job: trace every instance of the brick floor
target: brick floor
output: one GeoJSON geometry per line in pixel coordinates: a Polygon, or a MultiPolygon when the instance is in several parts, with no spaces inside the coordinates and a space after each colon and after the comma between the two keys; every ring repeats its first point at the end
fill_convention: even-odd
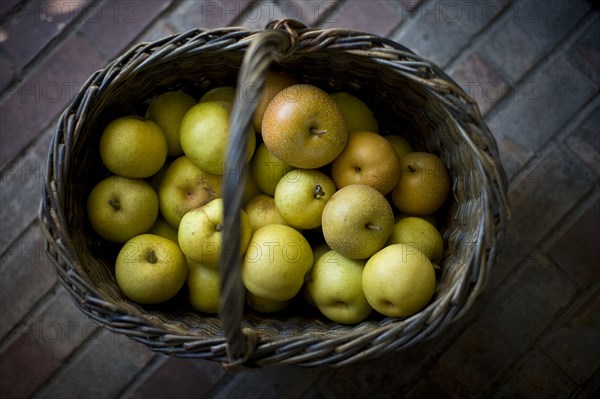
{"type": "Polygon", "coordinates": [[[432,398],[596,397],[600,392],[600,253],[597,247],[600,239],[600,47],[597,39],[600,26],[600,12],[591,0],[520,1],[360,0],[87,1],[26,0],[0,2],[0,212],[1,219],[0,306],[0,390],[3,398],[39,397],[146,398],[170,396],[224,398],[239,397],[325,399],[341,397],[432,398]],[[325,28],[351,28],[387,36],[442,66],[478,103],[498,144],[501,160],[509,178],[512,219],[507,228],[505,249],[493,270],[489,286],[470,312],[433,341],[421,342],[405,350],[341,368],[301,368],[286,366],[233,372],[214,362],[171,358],[151,352],[141,344],[101,328],[77,309],[44,255],[44,241],[36,220],[48,146],[59,114],[89,76],[134,43],[196,28],[209,29],[232,24],[261,29],[271,18],[296,17],[308,24],[325,28]]]}

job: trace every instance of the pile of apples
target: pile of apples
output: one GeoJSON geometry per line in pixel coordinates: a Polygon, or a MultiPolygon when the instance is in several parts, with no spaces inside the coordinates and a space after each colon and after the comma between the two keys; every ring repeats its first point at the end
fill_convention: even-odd
{"type": "Polygon", "coordinates": [[[255,311],[269,313],[283,310],[296,300],[318,308],[323,315],[336,323],[353,324],[364,320],[375,311],[385,316],[407,317],[421,310],[432,298],[436,283],[435,269],[444,255],[444,243],[435,223],[435,214],[446,200],[450,189],[450,175],[437,155],[415,151],[401,133],[385,136],[380,134],[378,123],[366,102],[347,92],[329,93],[316,86],[299,82],[293,77],[272,70],[260,92],[254,93],[257,104],[250,130],[246,165],[239,171],[225,170],[232,106],[239,99],[234,87],[216,87],[203,94],[198,101],[182,91],[169,91],[156,96],[150,103],[145,116],[126,115],[109,122],[100,138],[100,157],[112,175],[96,184],[88,196],[87,209],[91,226],[103,239],[123,245],[115,261],[115,279],[124,296],[140,304],[156,304],[168,301],[184,289],[188,302],[201,313],[216,313],[219,309],[223,219],[222,180],[232,173],[246,173],[243,207],[240,211],[242,278],[248,306],[255,311]]]}

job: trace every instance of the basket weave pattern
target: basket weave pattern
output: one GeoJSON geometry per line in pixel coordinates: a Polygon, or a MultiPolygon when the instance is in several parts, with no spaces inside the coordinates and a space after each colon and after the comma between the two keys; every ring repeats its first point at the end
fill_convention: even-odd
{"type": "MultiPolygon", "coordinates": [[[[90,77],[62,115],[51,143],[40,211],[41,224],[47,238],[47,252],[62,282],[82,311],[107,328],[144,343],[154,351],[180,357],[204,358],[232,365],[296,364],[306,366],[348,364],[404,348],[421,340],[430,339],[467,311],[484,287],[503,240],[508,211],[505,176],[498,160],[496,144],[476,105],[441,69],[391,40],[361,32],[335,29],[310,29],[289,20],[268,25],[264,32],[235,28],[190,31],[136,46],[90,77]],[[232,259],[222,268],[224,307],[219,317],[200,314],[177,300],[161,306],[143,307],[126,299],[116,286],[113,263],[120,247],[97,238],[87,219],[85,205],[90,189],[109,172],[102,166],[97,145],[104,126],[114,118],[128,114],[142,114],[152,97],[168,90],[182,89],[197,98],[211,87],[239,84],[231,131],[242,131],[251,114],[252,101],[247,101],[245,81],[260,85],[268,68],[284,70],[301,80],[331,91],[351,91],[372,107],[384,134],[403,134],[416,148],[437,154],[445,162],[452,178],[452,193],[444,211],[448,216],[441,227],[446,246],[434,298],[424,310],[406,319],[374,317],[354,326],[339,325],[311,315],[241,313],[240,285],[232,259]]],[[[240,184],[224,202],[236,205],[240,184]]],[[[244,137],[237,134],[232,146],[243,146],[244,137]]],[[[233,220],[228,231],[240,224],[233,220]]]]}

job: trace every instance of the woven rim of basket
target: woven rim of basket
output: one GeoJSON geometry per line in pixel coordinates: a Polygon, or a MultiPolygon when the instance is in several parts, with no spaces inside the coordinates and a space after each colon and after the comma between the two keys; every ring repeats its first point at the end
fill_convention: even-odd
{"type": "MultiPolygon", "coordinates": [[[[500,248],[509,211],[506,198],[506,178],[498,160],[496,143],[482,119],[476,104],[439,68],[400,45],[385,38],[350,30],[297,29],[293,52],[276,60],[278,66],[300,69],[300,77],[336,88],[343,87],[368,93],[371,88],[381,90],[374,98],[382,106],[390,106],[392,112],[381,112],[386,125],[393,123],[394,114],[417,120],[416,125],[430,130],[426,137],[409,131],[409,138],[420,147],[436,153],[446,162],[453,179],[451,215],[443,232],[447,247],[434,299],[424,310],[408,318],[383,318],[349,326],[298,317],[282,319],[275,316],[246,314],[242,324],[249,340],[244,363],[256,366],[271,364],[326,365],[343,365],[404,348],[424,339],[433,337],[468,310],[485,284],[500,248]],[[319,69],[332,72],[329,76],[307,76],[319,69]],[[317,65],[314,70],[300,65],[307,60],[317,65]],[[389,95],[402,89],[405,99],[389,95]]],[[[109,250],[94,236],[86,222],[83,188],[96,182],[100,159],[93,146],[98,140],[101,123],[108,123],[107,116],[139,111],[117,102],[121,95],[144,93],[156,94],[166,88],[176,88],[181,82],[176,79],[161,87],[139,77],[152,77],[168,81],[174,74],[190,72],[191,80],[195,62],[213,74],[213,80],[203,80],[202,70],[197,70],[198,90],[235,79],[245,49],[258,32],[239,28],[224,28],[213,30],[193,30],[136,46],[90,77],[62,115],[50,146],[39,218],[47,239],[47,252],[62,282],[83,312],[112,331],[124,334],[149,346],[152,350],[174,356],[200,358],[228,363],[227,344],[218,318],[181,311],[150,311],[123,298],[105,261],[101,259],[109,250]]]]}

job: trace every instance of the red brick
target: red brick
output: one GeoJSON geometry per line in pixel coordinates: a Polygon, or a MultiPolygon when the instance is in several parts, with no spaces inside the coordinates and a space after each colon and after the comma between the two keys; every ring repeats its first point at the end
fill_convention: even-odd
{"type": "Polygon", "coordinates": [[[155,0],[147,0],[117,1],[111,0],[86,15],[86,21],[79,31],[86,36],[105,57],[112,59],[128,48],[139,34],[170,5],[171,1],[155,0]]]}
{"type": "Polygon", "coordinates": [[[509,89],[508,85],[497,72],[476,53],[471,53],[457,66],[449,70],[451,76],[478,104],[483,115],[499,101],[507,93],[509,89]]]}
{"type": "Polygon", "coordinates": [[[6,95],[6,101],[0,104],[0,120],[2,120],[2,134],[0,138],[0,165],[13,161],[19,152],[23,150],[50,122],[56,118],[93,72],[102,67],[103,63],[86,42],[77,36],[71,36],[60,48],[40,65],[23,83],[19,84],[13,92],[6,95]]]}
{"type": "Polygon", "coordinates": [[[4,27],[7,40],[3,41],[0,47],[10,55],[20,69],[24,67],[57,36],[68,27],[71,22],[89,5],[90,0],[80,0],[76,1],[64,0],[55,1],[43,0],[35,0],[26,3],[20,11],[11,17],[4,27]]]}
{"type": "Polygon", "coordinates": [[[572,315],[570,319],[548,338],[544,343],[543,348],[546,353],[579,385],[592,376],[600,367],[600,298],[597,288],[594,294],[572,315]]]}
{"type": "Polygon", "coordinates": [[[576,387],[572,380],[543,353],[538,349],[528,353],[523,359],[522,358],[505,377],[503,382],[498,384],[500,388],[490,397],[495,398],[531,398],[535,397],[570,398],[576,387]]]}
{"type": "Polygon", "coordinates": [[[13,243],[3,242],[2,247],[3,252],[0,273],[0,303],[1,327],[0,338],[4,338],[19,322],[25,315],[51,288],[57,281],[56,274],[52,266],[45,256],[45,240],[42,233],[37,224],[33,224],[20,239],[13,243]]]}
{"type": "MultiPolygon", "coordinates": [[[[205,29],[213,29],[228,26],[241,19],[247,7],[252,1],[247,0],[227,0],[223,1],[201,1],[183,2],[183,4],[175,9],[167,22],[176,30],[180,32],[198,28],[205,29]]],[[[268,13],[269,8],[265,6],[264,11],[259,8],[260,13],[256,14],[251,13],[251,18],[258,18],[263,11],[268,13]]],[[[243,25],[239,22],[234,25],[243,25]]]]}
{"type": "Polygon", "coordinates": [[[355,0],[349,2],[345,2],[325,20],[320,23],[324,28],[351,29],[382,36],[387,36],[401,23],[406,19],[406,13],[385,1],[377,0],[378,1],[355,0]]]}
{"type": "Polygon", "coordinates": [[[565,140],[566,144],[587,164],[589,168],[593,170],[600,177],[600,136],[597,129],[600,124],[600,107],[596,107],[585,120],[576,127],[572,131],[565,140]]]}
{"type": "Polygon", "coordinates": [[[178,398],[193,397],[200,397],[208,392],[223,376],[225,372],[221,365],[217,363],[201,360],[189,360],[173,358],[167,358],[156,371],[149,376],[131,396],[132,399],[136,398],[145,399],[172,397],[178,398]]]}

